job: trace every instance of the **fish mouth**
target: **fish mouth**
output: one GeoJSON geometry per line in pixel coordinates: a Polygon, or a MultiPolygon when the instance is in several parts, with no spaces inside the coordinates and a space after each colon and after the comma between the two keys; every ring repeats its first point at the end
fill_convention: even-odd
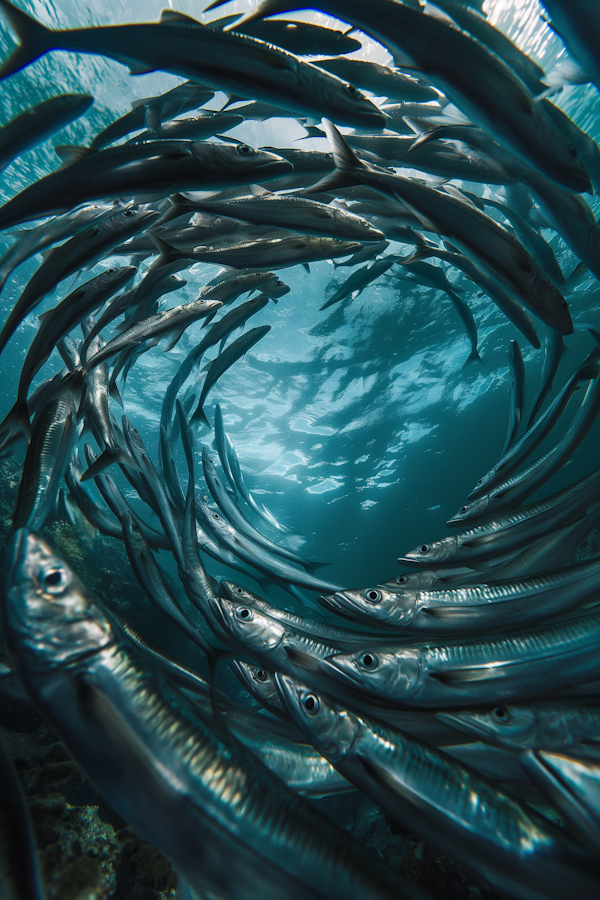
{"type": "Polygon", "coordinates": [[[231,601],[238,601],[241,599],[237,592],[237,586],[232,583],[225,580],[220,581],[220,585],[223,590],[225,594],[227,599],[231,601]]]}
{"type": "Polygon", "coordinates": [[[211,615],[211,620],[209,624],[211,628],[216,629],[216,636],[230,640],[232,636],[228,627],[229,621],[228,617],[221,605],[219,597],[209,596],[207,602],[211,615]]]}
{"type": "Polygon", "coordinates": [[[317,599],[320,605],[327,609],[331,610],[337,613],[342,613],[345,608],[344,604],[340,602],[339,598],[342,596],[339,591],[329,595],[320,595],[317,599]]]}

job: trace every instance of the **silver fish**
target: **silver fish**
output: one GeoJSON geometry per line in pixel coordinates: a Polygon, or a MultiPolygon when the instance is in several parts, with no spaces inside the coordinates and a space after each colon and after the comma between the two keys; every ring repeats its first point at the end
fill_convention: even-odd
{"type": "Polygon", "coordinates": [[[115,809],[171,860],[194,889],[237,900],[274,899],[284,895],[302,900],[319,896],[323,900],[381,900],[418,897],[418,893],[279,781],[235,740],[203,722],[180,692],[173,690],[127,649],[89,592],[56,554],[38,536],[20,530],[13,545],[6,613],[6,633],[11,655],[27,689],[89,777],[115,809]]]}
{"type": "Polygon", "coordinates": [[[283,674],[277,674],[276,681],[283,701],[290,716],[311,742],[345,777],[405,827],[415,828],[425,837],[508,894],[527,900],[533,897],[560,898],[579,879],[582,891],[591,890],[598,877],[591,859],[545,819],[447,756],[391,728],[382,726],[365,715],[359,715],[283,674]],[[441,797],[453,797],[450,804],[441,797]]]}

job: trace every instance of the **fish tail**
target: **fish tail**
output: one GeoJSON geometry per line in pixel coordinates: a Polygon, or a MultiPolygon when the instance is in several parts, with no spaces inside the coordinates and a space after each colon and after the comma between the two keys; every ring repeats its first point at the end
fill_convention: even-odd
{"type": "Polygon", "coordinates": [[[28,442],[31,438],[31,426],[26,403],[20,403],[16,402],[0,425],[0,440],[4,443],[12,443],[9,439],[20,432],[26,437],[28,442]]]}
{"type": "Polygon", "coordinates": [[[130,455],[119,449],[115,450],[106,449],[88,468],[81,476],[79,480],[83,482],[95,477],[101,473],[107,467],[114,463],[118,463],[137,470],[140,468],[130,455]]]}
{"type": "Polygon", "coordinates": [[[190,421],[189,425],[195,424],[199,421],[201,422],[209,428],[211,427],[202,405],[199,404],[194,413],[190,421]]]}
{"type": "Polygon", "coordinates": [[[51,49],[53,44],[52,31],[41,24],[35,19],[16,7],[7,0],[0,0],[0,10],[18,37],[20,43],[13,51],[0,67],[0,80],[4,79],[26,67],[51,49]]]}
{"type": "Polygon", "coordinates": [[[361,171],[367,168],[359,158],[333,123],[324,118],[322,122],[331,146],[335,165],[335,171],[304,191],[305,194],[325,192],[362,183],[361,171]]]}
{"type": "Polygon", "coordinates": [[[478,363],[484,366],[483,362],[476,348],[472,350],[472,351],[462,367],[462,371],[463,370],[470,366],[470,365],[474,363],[478,363]]]}

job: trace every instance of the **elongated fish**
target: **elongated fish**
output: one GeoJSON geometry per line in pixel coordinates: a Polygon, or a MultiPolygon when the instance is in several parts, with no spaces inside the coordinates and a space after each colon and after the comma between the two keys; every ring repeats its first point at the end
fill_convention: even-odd
{"type": "Polygon", "coordinates": [[[445,634],[462,634],[512,628],[538,622],[545,618],[565,612],[595,598],[600,587],[600,562],[592,561],[546,574],[522,579],[504,580],[492,584],[470,583],[463,587],[439,588],[431,590],[385,590],[382,586],[360,591],[344,591],[319,599],[324,607],[368,626],[389,629],[399,634],[408,633],[428,635],[445,634]]]}
{"type": "Polygon", "coordinates": [[[558,688],[594,679],[600,670],[598,651],[600,644],[600,615],[591,615],[508,634],[446,642],[366,648],[355,653],[337,654],[326,660],[317,659],[317,670],[383,702],[405,706],[424,707],[472,705],[539,695],[558,688]]]}
{"type": "Polygon", "coordinates": [[[540,815],[442,753],[364,715],[359,715],[283,674],[277,674],[276,681],[282,699],[291,718],[320,752],[350,781],[403,826],[413,828],[453,857],[511,896],[529,900],[533,897],[560,898],[579,881],[581,891],[594,890],[598,877],[591,858],[540,815]]]}
{"type": "Polygon", "coordinates": [[[509,406],[507,429],[500,456],[503,457],[507,451],[514,443],[522,418],[525,401],[525,369],[521,352],[516,341],[510,341],[508,356],[510,377],[509,406]]]}
{"type": "Polygon", "coordinates": [[[85,113],[93,103],[93,96],[86,94],[64,94],[44,101],[26,110],[0,128],[0,172],[4,170],[13,160],[29,149],[43,142],[53,134],[60,130],[85,113]]]}
{"type": "MultiPolygon", "coordinates": [[[[419,71],[469,118],[491,134],[499,143],[551,179],[573,191],[584,191],[590,188],[589,177],[575,147],[565,137],[550,114],[540,104],[536,103],[524,84],[500,58],[481,43],[442,17],[423,14],[421,10],[404,3],[390,3],[385,0],[375,0],[367,6],[356,0],[318,0],[318,10],[351,22],[386,47],[399,65],[407,65],[419,71]]],[[[275,13],[305,8],[307,0],[263,0],[258,7],[238,21],[235,26],[243,27],[246,23],[275,13]]],[[[216,0],[212,7],[222,4],[228,0],[216,0]]]]}
{"type": "Polygon", "coordinates": [[[5,229],[24,221],[66,211],[85,201],[123,196],[144,199],[162,198],[177,191],[212,188],[266,180],[290,171],[290,163],[274,154],[255,150],[245,144],[228,145],[219,143],[165,140],[123,145],[96,151],[85,150],[75,151],[76,160],[44,177],[19,193],[0,208],[0,229],[5,229]]]}
{"type": "Polygon", "coordinates": [[[303,115],[332,115],[342,124],[363,127],[383,125],[384,117],[373,103],[366,98],[353,86],[282,49],[250,37],[229,34],[206,27],[195,19],[170,9],[163,10],[160,21],[155,23],[83,28],[58,31],[48,29],[7,1],[2,0],[1,8],[22,42],[0,69],[0,77],[5,78],[28,65],[40,56],[55,49],[104,55],[128,66],[133,74],[161,70],[198,81],[217,90],[230,91],[238,95],[280,104],[286,109],[294,109],[303,115]]]}
{"type": "Polygon", "coordinates": [[[289,789],[230,736],[203,721],[190,702],[145,665],[121,641],[89,591],[40,537],[21,530],[14,541],[6,607],[6,632],[11,655],[31,697],[44,712],[72,754],[111,805],[171,860],[193,889],[239,900],[287,896],[304,900],[317,897],[327,900],[396,900],[422,896],[289,789]]]}
{"type": "Polygon", "coordinates": [[[518,241],[504,228],[467,201],[463,201],[457,196],[394,174],[359,160],[335,126],[326,121],[325,126],[333,149],[337,172],[319,183],[320,188],[358,184],[365,184],[410,206],[421,221],[424,228],[445,234],[467,252],[474,254],[484,267],[548,325],[563,334],[572,334],[573,327],[567,304],[555,285],[549,280],[518,241]]]}

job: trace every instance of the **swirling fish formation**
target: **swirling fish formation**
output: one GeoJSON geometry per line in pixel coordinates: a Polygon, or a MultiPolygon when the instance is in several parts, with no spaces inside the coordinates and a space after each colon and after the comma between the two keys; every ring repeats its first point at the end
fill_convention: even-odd
{"type": "MultiPolygon", "coordinates": [[[[107,56],[137,73],[161,69],[189,80],[168,92],[142,101],[96,136],[90,147],[60,147],[65,164],[23,190],[0,208],[1,229],[43,219],[18,237],[0,262],[0,286],[30,257],[49,250],[4,320],[0,351],[55,286],[64,296],[43,316],[23,361],[13,405],[0,427],[3,454],[26,452],[15,506],[3,604],[4,672],[50,722],[82,769],[116,811],[168,857],[179,875],[179,896],[231,900],[396,900],[426,896],[305,800],[355,788],[502,895],[529,900],[598,896],[600,889],[600,711],[599,559],[574,561],[575,553],[600,520],[600,469],[541,500],[530,498],[569,461],[592,427],[600,409],[600,336],[591,331],[589,352],[550,404],[546,403],[572,323],[563,273],[538,223],[553,227],[580,260],[574,279],[600,277],[600,230],[582,194],[600,186],[600,156],[596,144],[551,101],[558,83],[489,22],[476,3],[318,0],[313,8],[349,23],[353,33],[268,16],[305,7],[303,0],[264,0],[252,13],[203,23],[168,8],[158,22],[52,31],[5,0],[0,10],[20,41],[0,68],[3,80],[55,48],[107,56]],[[480,362],[476,320],[446,272],[458,267],[536,348],[540,346],[533,315],[551,330],[541,381],[525,424],[525,369],[518,343],[511,340],[509,420],[500,458],[447,525],[464,530],[406,552],[398,561],[411,572],[359,590],[329,582],[285,540],[286,530],[249,489],[218,404],[206,414],[210,390],[270,329],[262,324],[229,341],[233,332],[290,290],[274,271],[317,260],[348,258],[357,268],[322,308],[355,296],[388,271],[447,292],[472,345],[467,363],[480,362]],[[189,668],[132,628],[117,598],[92,591],[40,533],[55,515],[60,496],[81,540],[99,533],[122,542],[135,576],[161,616],[170,618],[197,656],[189,668]],[[164,392],[156,459],[127,415],[115,418],[129,372],[143,353],[171,350],[194,325],[199,336],[164,392]],[[222,135],[243,121],[273,117],[293,117],[330,142],[331,153],[250,146],[222,135]],[[181,274],[200,262],[224,266],[191,303],[167,306],[161,298],[185,284],[181,274]],[[269,590],[273,583],[294,597],[295,613],[211,572],[216,561],[269,590]],[[395,59],[389,67],[345,56],[361,46],[361,33],[383,44],[395,59]],[[117,255],[129,259],[65,293],[67,278],[117,255]],[[563,437],[536,457],[575,395],[578,406],[563,437]],[[253,700],[235,697],[220,676],[228,661],[253,700]],[[463,182],[502,185],[502,200],[467,191],[463,182]],[[173,556],[177,586],[156,561],[157,549],[173,556]],[[202,436],[200,491],[197,441],[209,428],[220,468],[202,436]],[[220,111],[202,109],[218,90],[230,96],[220,111]],[[188,471],[181,472],[172,453],[180,441],[188,471]],[[201,359],[219,346],[195,387],[201,359]],[[49,373],[58,350],[66,368],[49,373]],[[385,253],[390,241],[406,246],[403,252],[385,253]]],[[[0,129],[0,163],[4,166],[88,110],[90,95],[64,95],[34,106],[0,129]]],[[[544,3],[573,59],[570,77],[599,85],[598,19],[591,4],[544,3]]],[[[0,758],[22,864],[3,858],[3,886],[11,898],[43,897],[30,826],[10,761],[0,758]]]]}

